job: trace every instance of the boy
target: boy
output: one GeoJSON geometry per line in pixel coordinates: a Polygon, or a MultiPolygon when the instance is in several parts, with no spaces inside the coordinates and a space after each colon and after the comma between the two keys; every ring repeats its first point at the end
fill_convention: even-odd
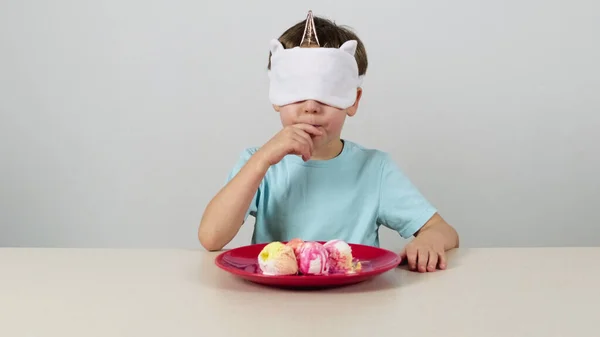
{"type": "Polygon", "coordinates": [[[209,251],[219,250],[232,240],[250,214],[257,218],[251,243],[287,241],[293,238],[324,241],[339,239],[352,243],[379,246],[378,227],[382,225],[395,230],[403,237],[416,236],[401,252],[402,261],[412,270],[428,272],[447,268],[445,252],[458,246],[458,235],[400,171],[388,154],[377,150],[367,149],[340,136],[346,116],[353,117],[356,113],[363,90],[360,86],[368,65],[365,47],[355,34],[326,19],[314,18],[310,11],[307,19],[286,30],[278,40],[272,40],[269,58],[270,99],[281,120],[284,128],[260,148],[250,148],[243,152],[239,161],[230,174],[228,182],[210,202],[203,215],[198,232],[199,241],[209,251]]]}

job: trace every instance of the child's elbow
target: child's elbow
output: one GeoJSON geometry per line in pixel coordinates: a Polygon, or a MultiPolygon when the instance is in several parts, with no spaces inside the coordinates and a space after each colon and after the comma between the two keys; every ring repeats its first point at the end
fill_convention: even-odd
{"type": "Polygon", "coordinates": [[[218,241],[215,235],[214,235],[204,232],[201,227],[198,232],[198,239],[202,247],[211,252],[220,250],[224,247],[223,244],[218,241]]]}
{"type": "Polygon", "coordinates": [[[206,238],[202,236],[199,236],[199,240],[202,247],[206,249],[207,251],[212,252],[221,250],[224,247],[218,243],[214,240],[210,238],[206,238]]]}

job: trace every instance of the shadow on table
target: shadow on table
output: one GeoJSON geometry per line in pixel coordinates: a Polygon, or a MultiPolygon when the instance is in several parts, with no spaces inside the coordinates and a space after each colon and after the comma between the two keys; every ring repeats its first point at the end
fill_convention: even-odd
{"type": "Polygon", "coordinates": [[[263,292],[267,291],[288,292],[316,292],[339,293],[360,293],[384,291],[401,287],[403,282],[399,281],[400,277],[398,271],[391,271],[368,280],[353,284],[330,287],[319,288],[309,287],[304,288],[300,287],[294,287],[292,288],[261,284],[242,279],[222,271],[225,275],[220,277],[221,282],[216,285],[216,288],[234,291],[249,292],[263,292]]]}

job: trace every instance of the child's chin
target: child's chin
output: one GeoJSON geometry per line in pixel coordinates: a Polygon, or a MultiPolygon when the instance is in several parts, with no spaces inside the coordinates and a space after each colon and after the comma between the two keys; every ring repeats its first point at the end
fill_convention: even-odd
{"type": "Polygon", "coordinates": [[[322,147],[328,144],[328,141],[326,137],[322,135],[318,135],[320,136],[315,136],[312,138],[314,146],[322,147]]]}

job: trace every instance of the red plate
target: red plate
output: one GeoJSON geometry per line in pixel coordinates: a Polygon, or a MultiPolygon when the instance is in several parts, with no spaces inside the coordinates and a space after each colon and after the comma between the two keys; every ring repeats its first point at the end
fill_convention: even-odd
{"type": "Polygon", "coordinates": [[[398,266],[400,262],[399,255],[391,251],[371,246],[356,244],[350,244],[354,258],[361,262],[362,267],[360,271],[354,274],[307,275],[290,275],[282,276],[264,275],[259,267],[257,258],[260,252],[267,243],[244,246],[226,251],[218,255],[215,260],[216,265],[222,269],[230,273],[249,281],[266,285],[281,287],[300,288],[312,288],[341,286],[361,282],[374,277],[398,266]]]}

